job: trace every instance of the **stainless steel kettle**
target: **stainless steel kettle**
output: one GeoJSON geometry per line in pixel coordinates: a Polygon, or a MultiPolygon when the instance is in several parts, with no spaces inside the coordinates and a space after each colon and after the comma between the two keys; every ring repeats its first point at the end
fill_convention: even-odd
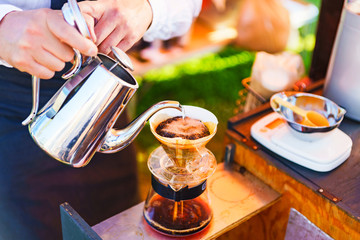
{"type": "MultiPolygon", "coordinates": [[[[165,101],[155,104],[128,125],[125,129],[117,130],[112,128],[116,120],[128,103],[138,87],[137,80],[124,68],[130,65],[129,59],[123,57],[127,55],[114,47],[113,50],[116,60],[102,54],[87,60],[82,66],[75,66],[65,77],[71,77],[65,83],[38,113],[37,110],[39,90],[39,79],[33,76],[33,109],[30,115],[22,124],[29,124],[29,131],[36,144],[52,157],[66,164],[76,167],[85,166],[96,152],[110,153],[119,151],[129,145],[135,138],[152,115],[163,108],[175,108],[181,111],[181,105],[175,101],[165,101]]],[[[76,1],[70,0],[63,10],[64,16],[68,15],[68,10],[78,12],[83,20],[78,7],[76,1]]],[[[76,62],[81,65],[83,61],[79,58],[76,62]]],[[[82,57],[80,54],[76,54],[76,58],[82,57]]],[[[78,29],[79,21],[75,21],[78,29]]]]}

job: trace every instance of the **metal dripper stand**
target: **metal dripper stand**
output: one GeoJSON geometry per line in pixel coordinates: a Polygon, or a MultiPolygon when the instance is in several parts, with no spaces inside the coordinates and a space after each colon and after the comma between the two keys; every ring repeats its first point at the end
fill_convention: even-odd
{"type": "Polygon", "coordinates": [[[150,226],[162,234],[171,235],[188,235],[196,233],[204,229],[210,222],[212,218],[212,210],[210,206],[210,201],[206,186],[207,184],[207,178],[213,174],[217,165],[215,157],[205,146],[215,134],[216,130],[217,120],[213,114],[204,109],[190,106],[183,106],[187,116],[193,118],[201,120],[209,129],[211,135],[195,140],[190,140],[178,138],[169,138],[158,135],[155,130],[158,124],[165,119],[180,115],[180,112],[173,109],[165,109],[159,112],[150,119],[150,124],[151,130],[155,137],[160,141],[161,145],[150,154],[148,161],[148,167],[152,174],[151,187],[146,200],[143,212],[145,219],[150,226]],[[201,110],[206,114],[198,114],[201,110]],[[196,118],[201,115],[203,119],[196,118]]]}

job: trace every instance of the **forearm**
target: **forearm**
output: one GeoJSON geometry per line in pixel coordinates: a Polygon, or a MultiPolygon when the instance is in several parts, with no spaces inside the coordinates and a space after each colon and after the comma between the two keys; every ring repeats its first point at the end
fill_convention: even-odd
{"type": "Polygon", "coordinates": [[[153,11],[153,19],[150,28],[146,32],[144,36],[144,41],[152,41],[156,39],[160,39],[165,40],[173,37],[180,36],[186,33],[189,29],[192,23],[194,18],[197,17],[201,9],[202,0],[184,0],[180,1],[176,0],[148,0],[151,6],[153,11]]]}

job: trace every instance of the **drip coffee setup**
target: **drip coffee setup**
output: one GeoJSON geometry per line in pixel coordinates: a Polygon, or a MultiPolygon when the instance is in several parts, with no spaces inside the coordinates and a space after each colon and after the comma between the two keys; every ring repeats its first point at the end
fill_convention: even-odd
{"type": "MultiPolygon", "coordinates": [[[[180,117],[180,121],[184,121],[180,112],[172,109],[163,109],[153,116],[150,120],[150,127],[151,131],[161,145],[150,154],[148,161],[148,167],[151,173],[151,188],[146,199],[143,212],[145,219],[150,226],[161,233],[169,235],[189,235],[203,230],[210,222],[212,218],[212,212],[210,204],[210,200],[207,191],[207,178],[213,174],[216,168],[216,160],[214,155],[205,146],[211,139],[215,135],[218,121],[212,113],[202,108],[191,106],[181,106],[187,117],[201,121],[209,131],[208,135],[203,135],[192,140],[179,137],[172,138],[162,136],[156,131],[158,126],[169,118],[180,117]]],[[[193,126],[186,127],[193,132],[193,126]]]]}
{"type": "MultiPolygon", "coordinates": [[[[152,175],[150,188],[146,201],[137,205],[122,214],[119,219],[125,223],[110,229],[116,231],[115,235],[129,240],[128,236],[135,237],[139,231],[151,239],[178,236],[200,239],[212,238],[228,227],[278,198],[279,194],[251,176],[245,177],[240,174],[225,170],[223,163],[218,169],[215,155],[205,146],[216,134],[218,121],[214,114],[205,109],[193,106],[182,106],[178,101],[162,101],[153,105],[122,129],[114,129],[114,124],[138,88],[138,83],[130,72],[133,68],[131,61],[126,54],[116,47],[111,47],[114,58],[101,54],[90,58],[82,55],[75,49],[74,66],[63,76],[64,84],[38,112],[40,79],[33,75],[32,82],[33,103],[30,115],[23,121],[23,125],[27,125],[31,136],[36,144],[51,157],[67,165],[77,168],[86,166],[96,152],[113,153],[122,150],[133,141],[149,120],[152,133],[161,145],[150,154],[147,164],[152,175]],[[189,124],[191,131],[184,133],[189,136],[170,137],[156,130],[162,122],[174,117],[189,124]],[[223,199],[222,196],[239,185],[242,190],[233,200],[223,199]],[[196,129],[198,125],[198,121],[204,131],[200,134],[196,129]],[[232,215],[224,214],[231,209],[232,215]],[[254,201],[254,196],[262,201],[254,201]],[[209,178],[214,174],[214,179],[209,178]],[[251,190],[256,185],[256,190],[251,190]]],[[[94,239],[100,239],[95,230],[100,234],[103,225],[91,228],[84,222],[77,224],[81,218],[67,203],[60,205],[62,224],[76,226],[68,228],[64,226],[63,236],[72,236],[80,230],[79,237],[85,234],[94,239]]],[[[90,36],[86,23],[75,0],[69,0],[62,8],[64,19],[86,37],[90,36]]],[[[105,240],[109,235],[109,228],[105,227],[105,240]]]]}
{"type": "MultiPolygon", "coordinates": [[[[201,240],[212,239],[229,230],[232,226],[240,223],[255,212],[265,208],[279,198],[279,194],[248,172],[239,173],[235,164],[230,161],[232,154],[227,154],[228,164],[217,163],[215,155],[205,146],[216,134],[218,121],[215,115],[209,111],[199,107],[182,105],[182,111],[171,108],[163,109],[154,114],[149,120],[151,132],[161,145],[150,153],[147,163],[151,176],[151,185],[145,201],[134,206],[94,226],[92,230],[105,239],[136,239],[140,236],[148,240],[154,240],[161,239],[166,240],[177,239],[201,240]]],[[[65,206],[68,212],[74,213],[70,207],[65,206]]]]}

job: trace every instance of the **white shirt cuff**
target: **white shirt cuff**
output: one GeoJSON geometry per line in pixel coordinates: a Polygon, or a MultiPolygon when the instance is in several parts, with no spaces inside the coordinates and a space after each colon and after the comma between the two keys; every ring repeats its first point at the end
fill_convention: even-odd
{"type": "Polygon", "coordinates": [[[201,9],[202,1],[200,0],[185,0],[181,1],[177,0],[149,0],[153,13],[153,19],[151,25],[142,38],[146,41],[153,41],[156,39],[166,40],[174,37],[183,35],[189,30],[194,18],[197,17],[201,9]]]}
{"type": "Polygon", "coordinates": [[[160,30],[161,26],[164,22],[166,18],[166,0],[149,0],[149,3],[152,9],[153,17],[152,22],[150,26],[145,33],[143,37],[145,41],[151,41],[155,40],[157,34],[160,30]]]}
{"type": "Polygon", "coordinates": [[[10,12],[15,11],[21,11],[23,10],[13,5],[7,4],[0,4],[0,21],[2,20],[4,16],[10,12]]]}
{"type": "MultiPolygon", "coordinates": [[[[1,21],[4,17],[4,16],[10,12],[15,11],[21,11],[23,10],[19,8],[9,4],[0,4],[0,23],[1,21]]],[[[6,66],[7,67],[11,67],[9,68],[13,67],[5,61],[0,58],[0,65],[6,66]]]]}

